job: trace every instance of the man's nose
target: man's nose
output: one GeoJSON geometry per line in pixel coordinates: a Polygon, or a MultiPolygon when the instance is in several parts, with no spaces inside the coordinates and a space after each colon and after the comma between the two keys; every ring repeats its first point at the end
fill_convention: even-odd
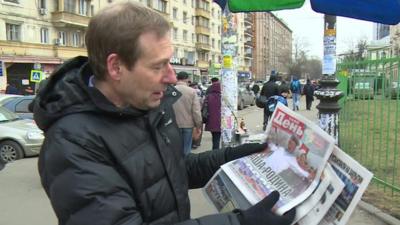
{"type": "Polygon", "coordinates": [[[165,75],[163,77],[163,83],[170,84],[175,84],[177,81],[176,75],[174,70],[171,64],[168,64],[167,66],[165,75]]]}

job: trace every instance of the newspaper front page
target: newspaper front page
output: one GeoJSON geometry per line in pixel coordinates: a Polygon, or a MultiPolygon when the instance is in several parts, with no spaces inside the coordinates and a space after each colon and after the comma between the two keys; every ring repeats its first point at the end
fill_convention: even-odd
{"type": "Polygon", "coordinates": [[[235,160],[223,165],[222,169],[231,180],[235,186],[239,187],[240,191],[251,204],[254,205],[275,190],[279,191],[281,197],[276,205],[277,209],[276,213],[282,214],[304,201],[314,190],[318,184],[322,172],[332,151],[334,144],[334,139],[316,125],[300,115],[295,113],[282,104],[278,104],[269,123],[266,134],[269,145],[267,149],[261,153],[255,154],[235,160]]]}
{"type": "Polygon", "coordinates": [[[329,160],[329,162],[336,173],[345,185],[342,191],[336,200],[325,215],[319,224],[322,225],[342,225],[346,224],[359,201],[360,201],[362,195],[366,189],[369,183],[372,178],[373,174],[344,152],[342,150],[335,146],[332,154],[329,160]]]}
{"type": "MultiPolygon", "coordinates": [[[[337,176],[335,172],[329,163],[328,163],[324,171],[323,176],[321,183],[324,182],[328,183],[326,190],[322,193],[318,193],[317,195],[313,194],[305,201],[297,207],[297,211],[296,212],[308,210],[305,215],[305,216],[300,219],[297,223],[297,225],[317,225],[321,220],[342,191],[344,187],[344,184],[341,179],[337,176]],[[317,202],[313,201],[317,199],[317,202]],[[305,210],[301,210],[302,207],[305,210]]],[[[319,190],[317,188],[316,192],[319,190]]],[[[296,216],[297,219],[297,213],[296,216]]]]}

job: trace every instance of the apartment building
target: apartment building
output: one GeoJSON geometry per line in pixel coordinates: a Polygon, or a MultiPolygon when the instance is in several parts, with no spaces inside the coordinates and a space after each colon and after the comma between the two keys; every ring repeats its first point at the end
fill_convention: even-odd
{"type": "Polygon", "coordinates": [[[292,42],[292,32],[288,26],[280,19],[270,12],[256,12],[254,16],[254,39],[253,70],[254,79],[259,80],[264,80],[272,73],[278,73],[283,76],[287,75],[289,66],[291,62],[292,42]]]}
{"type": "Polygon", "coordinates": [[[253,25],[254,17],[254,13],[238,13],[238,53],[237,57],[238,61],[238,81],[244,81],[252,78],[252,71],[253,49],[253,45],[254,29],[253,25]]]}
{"type": "Polygon", "coordinates": [[[2,73],[0,77],[0,89],[4,90],[7,82],[15,84],[20,90],[30,85],[34,89],[34,84],[29,80],[32,69],[42,70],[47,74],[51,73],[60,63],[69,58],[79,55],[86,55],[86,51],[84,47],[84,36],[90,16],[98,9],[90,0],[40,0],[36,1],[18,0],[0,0],[0,26],[2,26],[5,32],[0,32],[0,42],[2,73]]]}
{"type": "Polygon", "coordinates": [[[394,57],[400,57],[400,24],[396,24],[398,25],[392,26],[390,28],[390,36],[391,52],[391,56],[394,57]]]}

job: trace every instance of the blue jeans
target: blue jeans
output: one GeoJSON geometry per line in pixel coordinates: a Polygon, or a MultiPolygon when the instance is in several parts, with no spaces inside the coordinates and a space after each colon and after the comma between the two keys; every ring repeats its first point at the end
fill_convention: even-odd
{"type": "Polygon", "coordinates": [[[188,155],[191,151],[192,145],[192,136],[193,128],[180,128],[181,133],[183,140],[183,151],[184,155],[188,155]]]}
{"type": "Polygon", "coordinates": [[[292,94],[293,106],[293,111],[297,110],[295,109],[299,110],[300,100],[301,95],[298,93],[294,93],[292,94]]]}

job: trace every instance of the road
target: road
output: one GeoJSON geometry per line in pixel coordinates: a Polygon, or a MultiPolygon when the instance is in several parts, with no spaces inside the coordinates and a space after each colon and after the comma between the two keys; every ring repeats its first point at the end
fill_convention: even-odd
{"type": "MultiPolygon", "coordinates": [[[[41,186],[37,170],[37,157],[19,160],[6,166],[4,170],[0,172],[0,225],[19,225],[23,224],[36,225],[53,225],[57,224],[57,220],[45,193],[41,186]]],[[[194,218],[213,213],[215,213],[210,205],[204,198],[200,190],[190,190],[190,195],[192,206],[192,217],[194,218]]],[[[249,130],[254,132],[261,131],[262,115],[262,111],[254,106],[240,111],[238,114],[239,117],[243,117],[249,130]]],[[[353,225],[387,225],[374,216],[359,208],[357,208],[348,224],[353,225]]],[[[209,132],[205,132],[203,138],[201,146],[192,152],[197,153],[205,150],[211,148],[211,137],[209,132]]],[[[316,118],[316,111],[309,111],[301,110],[300,113],[310,118],[316,118]]]]}

